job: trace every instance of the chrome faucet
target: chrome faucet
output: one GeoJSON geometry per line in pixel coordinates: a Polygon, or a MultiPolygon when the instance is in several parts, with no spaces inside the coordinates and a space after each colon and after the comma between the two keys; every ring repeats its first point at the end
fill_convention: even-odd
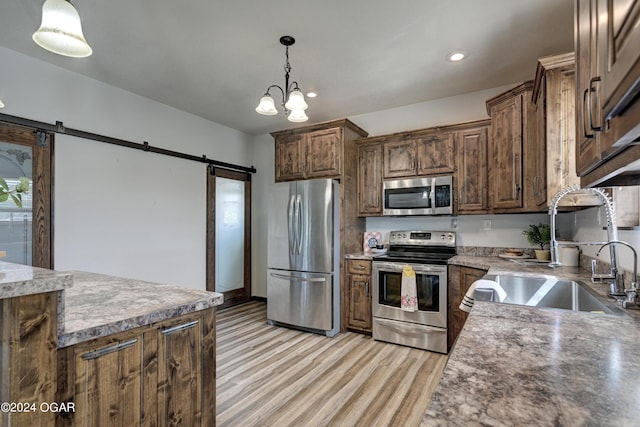
{"type": "MultiPolygon", "coordinates": [[[[626,299],[623,303],[623,308],[629,308],[640,309],[639,299],[640,297],[638,286],[637,271],[637,263],[638,261],[637,252],[633,246],[626,242],[617,240],[613,240],[606,243],[600,247],[596,254],[598,256],[603,248],[608,245],[616,245],[618,244],[626,246],[632,250],[634,258],[633,265],[633,280],[630,289],[625,289],[626,299]]],[[[616,281],[621,280],[622,282],[622,275],[616,270],[616,281]]],[[[622,288],[624,289],[624,284],[622,284],[622,288]]]]}
{"type": "MultiPolygon", "coordinates": [[[[562,245],[581,246],[593,246],[598,245],[603,246],[618,241],[618,234],[615,219],[615,207],[612,200],[602,189],[596,188],[581,188],[577,185],[566,188],[557,193],[552,200],[552,204],[549,208],[549,214],[551,218],[550,230],[551,238],[550,246],[551,258],[551,262],[548,266],[555,267],[562,265],[559,260],[558,246],[562,245]],[[556,239],[556,219],[559,202],[565,195],[577,192],[588,192],[597,195],[602,199],[606,214],[607,222],[607,242],[577,242],[559,243],[556,239]]],[[[611,281],[610,296],[626,296],[624,289],[624,284],[618,273],[618,266],[615,245],[610,245],[610,250],[611,270],[609,275],[598,275],[597,279],[605,279],[611,281]]]]}

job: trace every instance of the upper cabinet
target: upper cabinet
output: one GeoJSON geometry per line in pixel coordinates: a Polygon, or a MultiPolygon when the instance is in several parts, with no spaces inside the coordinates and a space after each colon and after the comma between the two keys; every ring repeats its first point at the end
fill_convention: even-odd
{"type": "Polygon", "coordinates": [[[382,142],[374,142],[371,143],[358,144],[358,216],[374,216],[381,215],[382,211],[382,142]]]}
{"type": "Polygon", "coordinates": [[[488,197],[487,184],[488,180],[487,163],[487,157],[490,128],[490,120],[472,123],[469,128],[459,130],[456,134],[456,143],[457,149],[456,164],[457,170],[455,175],[454,188],[457,187],[455,208],[458,214],[482,214],[488,212],[488,197]]]}
{"type": "Polygon", "coordinates": [[[275,138],[275,154],[276,158],[275,177],[276,182],[318,178],[339,178],[342,172],[342,150],[343,140],[341,127],[326,128],[302,133],[283,134],[275,138]]]}
{"type": "MultiPolygon", "coordinates": [[[[538,180],[534,182],[534,196],[539,206],[550,206],[555,195],[562,189],[572,185],[580,185],[580,180],[576,171],[576,146],[575,93],[576,81],[574,52],[564,54],[544,57],[538,61],[532,96],[536,111],[537,135],[546,149],[539,152],[541,161],[546,162],[546,173],[538,180]]],[[[576,192],[561,199],[559,207],[568,208],[597,205],[602,201],[591,193],[581,194],[576,192]]]]}
{"type": "Polygon", "coordinates": [[[489,194],[490,206],[494,212],[530,212],[543,210],[537,194],[543,187],[546,168],[544,140],[538,139],[535,107],[531,101],[533,82],[528,81],[487,101],[487,110],[491,118],[491,140],[488,153],[489,185],[489,194]]]}
{"type": "Polygon", "coordinates": [[[631,144],[640,137],[640,45],[640,0],[576,0],[575,30],[576,70],[576,162],[582,185],[621,185],[640,182],[640,146],[631,144]]]}
{"type": "Polygon", "coordinates": [[[434,130],[407,132],[390,135],[382,142],[383,148],[383,175],[385,179],[437,174],[454,172],[454,135],[450,132],[441,132],[434,128],[434,130]]]}

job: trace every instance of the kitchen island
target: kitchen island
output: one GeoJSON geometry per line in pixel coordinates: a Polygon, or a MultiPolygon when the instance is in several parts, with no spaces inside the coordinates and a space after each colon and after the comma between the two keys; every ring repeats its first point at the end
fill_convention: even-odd
{"type": "Polygon", "coordinates": [[[165,424],[181,420],[189,425],[215,425],[215,307],[223,302],[221,294],[83,272],[60,272],[0,262],[0,304],[3,322],[1,332],[2,402],[22,403],[12,412],[3,411],[0,426],[45,425],[165,424]],[[57,411],[46,411],[52,403],[56,404],[57,411]]]}
{"type": "MultiPolygon", "coordinates": [[[[484,302],[476,302],[453,348],[442,377],[423,420],[424,426],[525,425],[638,425],[640,421],[640,357],[640,324],[635,313],[627,312],[621,316],[597,314],[484,302]]],[[[553,275],[587,282],[588,274],[576,268],[550,269],[544,266],[530,266],[515,264],[496,257],[454,257],[451,263],[479,268],[489,268],[489,274],[553,275]]],[[[594,289],[602,294],[606,286],[595,284],[594,289]]]]}

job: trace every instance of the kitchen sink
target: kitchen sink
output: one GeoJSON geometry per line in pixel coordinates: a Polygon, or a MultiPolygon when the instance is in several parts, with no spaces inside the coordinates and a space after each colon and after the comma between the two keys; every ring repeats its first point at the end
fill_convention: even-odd
{"type": "MultiPolygon", "coordinates": [[[[486,275],[484,279],[495,281],[505,290],[507,296],[502,303],[577,311],[602,314],[624,315],[624,311],[615,305],[615,301],[609,301],[598,295],[590,288],[582,282],[555,278],[550,276],[540,277],[535,277],[512,275],[486,275]]],[[[480,290],[475,292],[475,300],[480,301],[497,301],[497,296],[485,290],[480,290]]]]}

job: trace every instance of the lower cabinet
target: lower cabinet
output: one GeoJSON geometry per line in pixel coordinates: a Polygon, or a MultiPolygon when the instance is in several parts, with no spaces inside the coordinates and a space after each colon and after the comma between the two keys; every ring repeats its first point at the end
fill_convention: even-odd
{"type": "Polygon", "coordinates": [[[115,334],[59,350],[58,355],[58,386],[57,401],[62,402],[73,402],[75,410],[59,414],[55,425],[91,426],[104,425],[133,426],[178,426],[215,426],[215,309],[208,309],[149,326],[115,334]]]}
{"type": "Polygon", "coordinates": [[[468,313],[459,309],[459,306],[465,294],[472,283],[486,275],[487,271],[485,270],[462,266],[448,265],[448,309],[447,313],[448,321],[448,350],[452,346],[465,323],[468,313]]]}
{"type": "Polygon", "coordinates": [[[371,288],[371,268],[372,262],[368,260],[347,259],[347,287],[348,299],[347,322],[346,328],[355,332],[370,334],[372,330],[372,311],[371,288]]]}

